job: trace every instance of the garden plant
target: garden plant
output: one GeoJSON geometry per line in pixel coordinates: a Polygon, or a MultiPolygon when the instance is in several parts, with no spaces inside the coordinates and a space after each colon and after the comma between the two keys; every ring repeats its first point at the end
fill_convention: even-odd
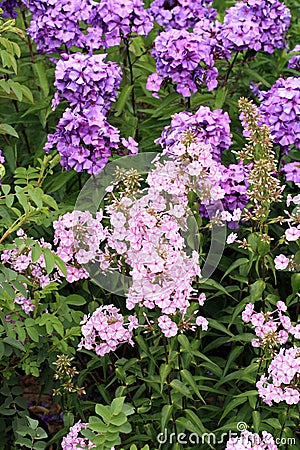
{"type": "Polygon", "coordinates": [[[120,450],[244,450],[291,450],[300,448],[300,248],[300,8],[297,0],[0,0],[0,421],[0,450],[74,450],[79,449],[120,450]]]}

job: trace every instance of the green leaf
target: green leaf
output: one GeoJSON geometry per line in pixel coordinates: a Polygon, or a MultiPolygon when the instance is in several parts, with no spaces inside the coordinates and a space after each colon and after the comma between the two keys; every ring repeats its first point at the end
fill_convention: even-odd
{"type": "Polygon", "coordinates": [[[19,138],[19,136],[15,129],[10,125],[6,124],[0,124],[0,134],[6,134],[14,137],[19,138]]]}
{"type": "Polygon", "coordinates": [[[198,397],[204,404],[206,402],[200,393],[196,383],[192,375],[187,369],[184,369],[180,371],[182,377],[192,390],[198,397]]]}
{"type": "Polygon", "coordinates": [[[95,408],[95,410],[96,414],[100,416],[105,422],[109,423],[111,419],[112,415],[111,416],[110,408],[101,404],[97,404],[95,408]]]}
{"type": "Polygon", "coordinates": [[[2,192],[6,195],[10,192],[11,186],[6,184],[2,184],[1,186],[2,192]]]}
{"type": "Polygon", "coordinates": [[[177,379],[173,379],[170,384],[173,389],[181,394],[186,397],[192,398],[192,396],[190,390],[184,383],[177,379]]]}
{"type": "Polygon", "coordinates": [[[161,430],[163,430],[166,428],[169,421],[172,415],[173,407],[173,405],[164,405],[162,409],[161,416],[161,430]]]}
{"type": "Polygon", "coordinates": [[[15,348],[22,351],[22,352],[26,352],[24,345],[20,342],[14,338],[10,336],[8,336],[3,339],[3,342],[15,348]]]}
{"type": "Polygon", "coordinates": [[[250,286],[250,298],[252,303],[255,303],[255,301],[260,300],[261,300],[263,291],[265,290],[266,286],[265,282],[262,280],[260,279],[258,280],[250,286]]]}
{"type": "Polygon", "coordinates": [[[221,279],[221,281],[230,273],[235,269],[240,266],[249,263],[249,262],[248,258],[240,258],[238,259],[232,263],[226,271],[221,279]]]}
{"type": "Polygon", "coordinates": [[[55,264],[55,260],[54,256],[50,250],[51,249],[45,248],[44,247],[43,252],[45,260],[46,268],[47,273],[49,274],[53,271],[55,264]]]}
{"type": "Polygon", "coordinates": [[[37,262],[40,257],[42,253],[42,249],[38,243],[36,243],[32,248],[31,255],[32,261],[33,263],[37,262]]]}
{"type": "Polygon", "coordinates": [[[124,86],[119,95],[116,103],[114,106],[117,112],[115,113],[115,117],[117,117],[121,115],[126,103],[128,100],[134,87],[133,85],[124,86]]]}
{"type": "Polygon", "coordinates": [[[62,273],[64,277],[67,277],[67,271],[65,262],[58,256],[56,255],[54,255],[55,263],[58,268],[62,273]]]}
{"type": "Polygon", "coordinates": [[[113,400],[111,404],[111,412],[113,416],[115,416],[119,414],[122,410],[125,398],[126,397],[118,397],[113,400]]]}
{"type": "Polygon", "coordinates": [[[225,408],[223,413],[219,421],[219,424],[231,411],[232,413],[234,409],[241,404],[245,403],[247,400],[247,398],[233,398],[227,405],[225,408]]]}
{"type": "Polygon", "coordinates": [[[35,342],[39,342],[39,334],[36,328],[34,327],[29,327],[27,328],[26,329],[27,333],[30,338],[35,342]]]}
{"type": "Polygon", "coordinates": [[[118,427],[121,426],[127,422],[127,418],[125,414],[121,413],[118,415],[116,415],[112,416],[111,421],[110,419],[110,424],[112,424],[118,427]]]}
{"type": "Polygon", "coordinates": [[[34,72],[38,79],[38,83],[41,89],[44,96],[46,98],[49,94],[49,85],[44,62],[40,61],[32,65],[34,72]]]}
{"type": "Polygon", "coordinates": [[[214,109],[221,109],[223,106],[227,95],[227,91],[228,91],[226,87],[222,87],[224,88],[219,88],[217,91],[214,107],[214,109]]]}
{"type": "MultiPolygon", "coordinates": [[[[86,300],[80,295],[76,294],[72,294],[68,296],[63,300],[64,302],[65,303],[69,305],[80,306],[86,304],[86,300]]],[[[124,401],[123,402],[124,404],[124,401]]]]}

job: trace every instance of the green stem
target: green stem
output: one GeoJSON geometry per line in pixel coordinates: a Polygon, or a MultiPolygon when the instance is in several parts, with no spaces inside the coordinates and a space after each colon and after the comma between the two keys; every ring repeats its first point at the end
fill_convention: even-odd
{"type": "MultiPolygon", "coordinates": [[[[169,374],[167,377],[167,389],[169,405],[172,407],[172,418],[175,435],[176,436],[178,435],[177,430],[176,421],[173,409],[173,405],[171,393],[171,385],[170,387],[171,379],[169,374]]],[[[163,337],[163,344],[165,355],[166,364],[168,365],[169,363],[169,356],[166,343],[166,339],[164,335],[163,337]]]]}

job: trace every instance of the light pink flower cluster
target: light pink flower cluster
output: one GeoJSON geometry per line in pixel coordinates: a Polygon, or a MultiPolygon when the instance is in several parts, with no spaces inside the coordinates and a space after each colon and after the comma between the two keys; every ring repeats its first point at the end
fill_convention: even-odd
{"type": "Polygon", "coordinates": [[[85,315],[82,322],[80,323],[83,336],[78,347],[80,349],[84,348],[88,350],[94,350],[96,354],[102,356],[111,351],[115,351],[120,344],[129,343],[133,346],[132,335],[133,329],[138,327],[137,319],[133,316],[128,316],[128,322],[126,325],[123,315],[119,313],[119,309],[110,304],[105,306],[101,306],[90,316],[85,315]]]}
{"type": "MultiPolygon", "coordinates": [[[[299,246],[300,230],[299,217],[299,213],[300,195],[293,196],[290,194],[287,195],[286,204],[288,208],[292,203],[297,206],[292,212],[284,211],[288,216],[286,219],[282,220],[290,225],[285,231],[285,233],[282,238],[282,242],[298,242],[299,246]]],[[[291,271],[299,270],[300,265],[294,261],[294,255],[288,256],[280,254],[274,258],[275,269],[279,270],[283,270],[287,269],[291,271]]]]}
{"type": "Polygon", "coordinates": [[[252,433],[247,430],[244,430],[239,437],[232,437],[227,443],[225,450],[278,450],[277,446],[272,435],[266,431],[262,431],[262,437],[256,433],[252,433]]]}
{"type": "Polygon", "coordinates": [[[52,282],[60,280],[60,275],[58,269],[54,270],[51,274],[47,274],[45,259],[43,254],[41,254],[37,261],[33,262],[31,253],[32,247],[36,242],[41,248],[49,248],[52,252],[52,247],[50,243],[45,242],[43,238],[36,240],[30,239],[31,245],[26,242],[28,236],[20,232],[20,238],[24,239],[24,249],[20,251],[21,245],[17,245],[14,241],[15,247],[11,249],[6,249],[2,251],[1,258],[1,262],[8,265],[12,269],[21,274],[25,275],[30,280],[34,287],[44,288],[52,282]]]}
{"type": "Polygon", "coordinates": [[[70,429],[68,434],[62,440],[61,444],[62,450],[71,450],[80,449],[89,450],[96,447],[96,445],[92,443],[89,439],[85,438],[79,436],[80,432],[82,429],[86,429],[88,427],[88,423],[83,423],[80,421],[76,423],[70,428],[70,429]]]}
{"type": "Polygon", "coordinates": [[[28,316],[30,313],[30,312],[34,311],[35,307],[31,300],[31,298],[28,298],[22,295],[19,296],[18,296],[14,299],[14,303],[15,303],[21,306],[21,308],[28,316]]]}
{"type": "Polygon", "coordinates": [[[272,348],[286,343],[289,337],[289,333],[297,339],[300,339],[300,324],[293,326],[289,317],[284,314],[287,310],[286,304],[281,301],[276,302],[277,309],[271,312],[260,313],[254,312],[254,305],[251,303],[247,304],[245,309],[242,314],[242,318],[245,323],[251,323],[254,328],[257,339],[252,339],[252,344],[255,348],[260,346],[272,348]]]}
{"type": "Polygon", "coordinates": [[[53,223],[54,231],[54,242],[57,246],[57,255],[66,263],[67,271],[67,281],[72,282],[89,277],[88,272],[81,266],[95,259],[101,253],[99,249],[100,244],[106,237],[106,233],[101,223],[102,216],[102,212],[97,212],[95,220],[89,211],[74,211],[63,216],[53,223]]]}
{"type": "Polygon", "coordinates": [[[297,347],[293,347],[288,349],[280,349],[279,353],[274,357],[268,368],[268,377],[262,376],[256,385],[258,389],[259,396],[264,400],[264,402],[270,406],[274,403],[278,403],[284,401],[290,405],[299,403],[300,399],[299,380],[300,382],[300,349],[297,347]]]}

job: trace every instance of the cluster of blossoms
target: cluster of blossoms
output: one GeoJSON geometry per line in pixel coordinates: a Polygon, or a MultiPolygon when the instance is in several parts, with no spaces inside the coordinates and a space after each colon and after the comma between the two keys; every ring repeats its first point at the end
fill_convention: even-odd
{"type": "Polygon", "coordinates": [[[231,212],[239,208],[241,210],[249,203],[249,199],[247,193],[249,185],[248,179],[249,173],[251,166],[250,164],[244,165],[242,161],[237,164],[229,164],[229,166],[224,168],[222,172],[222,177],[220,182],[220,186],[224,189],[225,193],[224,199],[222,201],[224,209],[231,212]]]}
{"type": "Polygon", "coordinates": [[[147,36],[153,27],[153,19],[149,11],[144,9],[143,0],[102,0],[98,3],[93,2],[93,7],[90,15],[89,22],[94,28],[94,30],[99,30],[103,38],[102,43],[102,47],[109,47],[119,45],[122,39],[128,39],[131,33],[136,33],[143,36],[147,36]]]}
{"type": "Polygon", "coordinates": [[[70,429],[68,434],[62,439],[61,446],[62,450],[73,450],[78,448],[79,449],[89,450],[96,447],[96,445],[86,438],[80,437],[79,435],[82,429],[84,429],[88,428],[88,423],[83,423],[80,421],[74,424],[70,429]]]}
{"type": "Polygon", "coordinates": [[[272,435],[266,431],[262,431],[262,436],[256,433],[252,433],[247,430],[244,430],[239,437],[234,437],[230,439],[227,443],[225,450],[278,450],[277,446],[272,435]]]}
{"type": "Polygon", "coordinates": [[[200,106],[200,108],[193,114],[189,112],[184,112],[176,113],[172,118],[170,126],[165,127],[160,138],[155,142],[161,145],[168,155],[172,155],[173,151],[173,144],[177,145],[178,141],[180,141],[185,131],[189,130],[193,132],[199,141],[201,141],[205,144],[210,145],[214,161],[220,161],[222,152],[228,149],[232,143],[230,131],[230,119],[228,113],[219,109],[215,110],[210,110],[210,108],[205,106],[200,106]]]}
{"type": "Polygon", "coordinates": [[[28,33],[36,43],[38,51],[46,53],[51,53],[59,50],[63,44],[68,48],[73,46],[81,48],[85,46],[85,35],[82,31],[80,25],[80,21],[87,22],[89,18],[92,4],[91,0],[37,0],[24,0],[25,4],[32,13],[32,17],[28,33]]]}
{"type": "MultiPolygon", "coordinates": [[[[297,241],[300,237],[300,228],[299,221],[300,223],[299,215],[300,195],[293,196],[288,193],[286,204],[289,207],[292,202],[296,206],[291,213],[285,211],[288,215],[287,219],[283,220],[289,224],[289,227],[285,230],[285,234],[282,238],[282,242],[293,242],[297,241]]],[[[287,269],[293,271],[297,269],[299,270],[299,264],[294,261],[294,254],[288,257],[283,254],[280,254],[274,258],[275,269],[279,270],[283,270],[287,269]]]]}
{"type": "Polygon", "coordinates": [[[73,169],[80,173],[85,170],[90,174],[95,174],[101,171],[108,161],[112,149],[119,149],[118,145],[120,140],[118,129],[109,124],[105,117],[97,107],[91,107],[91,108],[76,112],[69,107],[64,113],[58,123],[55,133],[48,135],[48,140],[44,148],[47,152],[55,147],[61,155],[61,164],[68,170],[73,169]]]}
{"type": "Polygon", "coordinates": [[[217,13],[215,9],[211,8],[213,1],[211,0],[198,0],[190,2],[185,0],[154,0],[150,6],[150,10],[155,20],[159,25],[164,26],[166,31],[170,29],[186,30],[195,26],[200,19],[205,18],[209,19],[211,21],[216,18],[217,13]]]}
{"type": "Polygon", "coordinates": [[[289,150],[289,146],[293,144],[297,147],[300,148],[300,79],[296,77],[290,77],[286,79],[279,78],[269,91],[264,94],[264,98],[259,109],[261,115],[264,122],[271,128],[273,141],[279,144],[287,151],[289,150]]]}
{"type": "Polygon", "coordinates": [[[227,10],[224,19],[224,23],[220,34],[223,42],[224,47],[230,50],[241,51],[251,49],[256,51],[263,50],[269,53],[273,53],[276,48],[284,48],[286,33],[290,25],[291,15],[289,10],[284,4],[277,0],[242,0],[227,10]]]}
{"type": "MultiPolygon", "coordinates": [[[[201,106],[196,113],[182,112],[174,115],[171,122],[170,126],[165,127],[160,138],[155,142],[161,145],[167,155],[176,155],[178,143],[187,132],[191,132],[196,136],[198,141],[210,146],[209,157],[220,164],[215,164],[215,182],[218,182],[220,187],[224,193],[222,200],[223,207],[227,212],[225,220],[234,222],[238,221],[240,217],[232,217],[229,212],[233,212],[244,208],[249,201],[247,191],[249,184],[247,180],[251,165],[240,162],[237,164],[231,164],[226,167],[220,163],[222,152],[230,147],[231,143],[230,126],[230,120],[228,114],[218,110],[211,111],[209,107],[201,106]]],[[[208,213],[204,205],[200,205],[200,214],[204,217],[208,217],[208,213]]]]}
{"type": "Polygon", "coordinates": [[[214,59],[222,59],[229,60],[231,55],[230,52],[223,44],[221,33],[223,25],[218,20],[212,21],[207,18],[201,18],[196,24],[192,32],[202,37],[207,43],[210,46],[214,59]]]}
{"type": "Polygon", "coordinates": [[[88,211],[83,212],[79,211],[74,211],[63,216],[53,223],[54,231],[54,242],[57,246],[57,255],[67,264],[67,281],[71,282],[88,277],[88,272],[81,266],[94,259],[98,254],[100,244],[106,237],[106,232],[101,223],[102,216],[101,212],[97,213],[95,220],[88,211]]]}
{"type": "MultiPolygon", "coordinates": [[[[24,275],[30,282],[33,289],[43,289],[51,283],[61,281],[61,274],[57,266],[52,273],[48,275],[46,268],[45,258],[43,252],[35,262],[32,261],[32,256],[31,252],[33,243],[36,242],[42,249],[45,248],[52,250],[52,246],[41,238],[39,241],[35,241],[31,240],[31,246],[27,242],[27,236],[20,230],[18,233],[19,237],[24,239],[24,250],[20,251],[17,245],[13,248],[3,250],[1,256],[1,262],[8,265],[12,269],[18,273],[24,275]]],[[[35,308],[34,303],[33,305],[30,292],[27,292],[27,296],[19,295],[15,297],[14,302],[19,305],[26,314],[30,314],[35,308]]],[[[23,283],[25,288],[26,288],[26,284],[23,283]]]]}
{"type": "MultiPolygon", "coordinates": [[[[298,346],[290,348],[280,348],[279,352],[275,354],[268,368],[268,376],[263,375],[256,384],[259,395],[267,404],[271,406],[273,402],[278,403],[284,401],[288,404],[297,404],[300,400],[300,395],[298,387],[300,372],[300,354],[298,346]]],[[[250,322],[254,328],[257,337],[251,341],[254,347],[268,347],[274,355],[274,348],[278,346],[287,344],[289,338],[289,334],[295,339],[300,339],[300,324],[293,326],[289,317],[283,313],[287,311],[285,303],[281,301],[276,302],[277,309],[271,312],[263,313],[255,313],[253,304],[247,304],[242,316],[245,323],[250,322]]]]}
{"type": "Polygon", "coordinates": [[[296,186],[300,187],[300,162],[289,162],[291,163],[286,163],[282,168],[282,173],[283,171],[285,173],[285,177],[287,181],[290,181],[296,184],[296,186]]]}
{"type": "Polygon", "coordinates": [[[105,115],[110,108],[111,103],[115,101],[117,97],[117,93],[122,77],[122,72],[120,67],[114,62],[105,62],[106,54],[88,55],[77,53],[70,55],[63,53],[56,66],[54,87],[58,90],[55,97],[55,107],[59,102],[61,97],[67,100],[72,107],[76,105],[76,109],[85,109],[91,106],[97,106],[105,115]]]}
{"type": "Polygon", "coordinates": [[[217,81],[218,71],[214,64],[214,59],[211,47],[205,39],[198,35],[190,33],[185,30],[177,30],[173,29],[162,33],[155,39],[155,46],[152,54],[156,60],[156,74],[150,75],[146,84],[147,89],[154,92],[158,92],[163,79],[169,79],[176,84],[176,91],[186,97],[190,96],[198,90],[197,84],[206,84],[208,90],[214,90],[217,86],[217,81]]]}
{"type": "Polygon", "coordinates": [[[260,347],[260,346],[272,348],[278,345],[282,345],[286,344],[289,338],[289,333],[297,339],[300,339],[300,324],[293,326],[289,317],[284,314],[287,308],[284,302],[278,301],[276,305],[277,309],[271,312],[263,313],[258,313],[254,311],[254,305],[251,303],[247,304],[245,309],[242,314],[242,318],[245,323],[251,323],[254,328],[255,333],[257,337],[251,341],[254,347],[260,347]],[[277,314],[277,318],[273,317],[277,314]]]}
{"type": "MultiPolygon", "coordinates": [[[[35,263],[32,260],[32,256],[31,252],[33,243],[29,246],[27,242],[27,237],[25,234],[21,236],[24,240],[24,250],[20,251],[17,245],[13,248],[3,250],[1,256],[1,262],[8,265],[12,269],[21,274],[25,275],[30,281],[33,287],[42,289],[49,285],[51,282],[60,281],[61,277],[58,269],[56,268],[51,274],[47,274],[44,254],[42,253],[35,263]]],[[[53,250],[51,244],[46,242],[42,238],[36,242],[41,248],[53,250]]],[[[36,241],[31,240],[32,243],[36,241]]]]}
{"type": "MultiPolygon", "coordinates": [[[[195,164],[188,164],[184,166],[180,160],[168,160],[163,163],[159,160],[155,162],[155,169],[150,172],[147,178],[148,190],[140,198],[133,200],[125,195],[107,207],[112,227],[111,234],[108,238],[106,251],[113,256],[116,262],[122,258],[127,266],[132,279],[132,283],[127,294],[126,305],[129,311],[136,306],[161,310],[162,316],[159,320],[159,328],[169,337],[186,328],[194,329],[195,322],[185,316],[190,305],[190,299],[194,293],[192,285],[195,278],[200,276],[199,259],[198,253],[193,250],[189,256],[181,232],[187,230],[187,221],[189,214],[187,192],[197,185],[197,174],[201,174],[207,190],[203,194],[208,202],[209,195],[222,195],[214,185],[214,178],[211,173],[211,165],[206,161],[207,149],[194,145],[189,148],[195,164]],[[174,317],[178,313],[182,316],[178,325],[168,316],[174,317]],[[203,163],[197,156],[203,152],[203,163]]],[[[207,323],[204,318],[200,325],[205,327],[207,323]]]]}
{"type": "Polygon", "coordinates": [[[2,16],[5,18],[15,18],[17,17],[17,13],[15,10],[15,8],[19,6],[19,1],[17,0],[5,0],[0,2],[0,7],[3,11],[3,12],[2,16]]]}
{"type": "Polygon", "coordinates": [[[268,368],[268,376],[262,376],[256,385],[258,389],[259,396],[264,400],[264,402],[270,406],[274,403],[278,403],[283,401],[290,405],[299,403],[300,399],[299,383],[300,377],[300,352],[298,347],[293,347],[288,349],[281,348],[278,354],[272,360],[268,368]]]}
{"type": "MultiPolygon", "coordinates": [[[[295,55],[290,58],[288,64],[288,68],[294,69],[295,70],[300,71],[300,54],[296,55],[295,55]]],[[[300,45],[296,45],[293,50],[292,50],[288,53],[292,54],[298,52],[300,52],[300,45]]]]}
{"type": "Polygon", "coordinates": [[[132,336],[132,330],[138,327],[138,322],[136,317],[132,316],[128,316],[128,324],[126,324],[123,315],[119,313],[119,309],[112,305],[107,305],[105,306],[101,306],[90,316],[85,315],[81,323],[82,338],[78,347],[80,349],[84,348],[88,350],[94,350],[97,355],[103,356],[111,351],[115,351],[120,344],[128,343],[133,345],[132,336]]]}

